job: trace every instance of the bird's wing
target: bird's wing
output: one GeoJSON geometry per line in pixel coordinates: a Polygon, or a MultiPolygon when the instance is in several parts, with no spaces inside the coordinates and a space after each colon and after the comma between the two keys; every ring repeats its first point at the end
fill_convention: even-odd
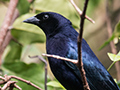
{"type": "MultiPolygon", "coordinates": [[[[82,58],[84,65],[85,73],[86,71],[87,80],[91,89],[94,90],[119,90],[118,86],[116,84],[113,79],[104,67],[100,62],[92,51],[89,46],[84,39],[82,42],[82,58]]],[[[73,43],[69,43],[69,50],[66,56],[67,58],[76,59],[77,59],[78,54],[77,53],[77,47],[75,45],[77,44],[73,45],[73,43]]],[[[76,65],[70,62],[65,61],[66,65],[70,68],[72,69],[73,73],[75,73],[76,76],[81,80],[80,72],[79,71],[76,65]]]]}
{"type": "MultiPolygon", "coordinates": [[[[77,46],[75,46],[76,44],[73,45],[73,43],[69,43],[68,47],[69,45],[69,51],[67,53],[66,58],[74,59],[77,60],[78,56],[77,50],[77,46]]],[[[66,64],[71,70],[77,78],[81,81],[82,81],[80,73],[78,67],[74,64],[70,62],[66,61],[64,61],[66,64]]],[[[92,83],[91,84],[89,80],[86,80],[90,83],[88,84],[93,88],[91,89],[97,90],[92,83]]]]}
{"type": "Polygon", "coordinates": [[[114,81],[112,77],[111,76],[104,67],[98,59],[90,48],[88,44],[87,44],[85,40],[83,40],[82,43],[82,55],[84,66],[86,73],[87,78],[90,82],[91,83],[96,87],[97,87],[97,90],[119,90],[118,86],[117,85],[114,81]]]}

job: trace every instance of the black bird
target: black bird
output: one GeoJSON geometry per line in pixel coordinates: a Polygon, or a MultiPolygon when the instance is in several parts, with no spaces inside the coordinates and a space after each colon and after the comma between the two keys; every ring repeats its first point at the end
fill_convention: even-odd
{"type": "MultiPolygon", "coordinates": [[[[46,45],[47,53],[50,54],[58,55],[64,57],[77,60],[78,56],[77,43],[77,38],[78,34],[74,28],[72,27],[72,23],[67,19],[61,15],[57,13],[51,12],[44,12],[32,17],[25,20],[24,21],[24,22],[34,24],[41,28],[44,32],[46,36],[46,45]]],[[[82,43],[82,57],[86,74],[87,80],[91,90],[119,90],[118,86],[117,85],[114,81],[110,74],[107,71],[98,59],[90,48],[86,41],[83,38],[82,43]]],[[[83,90],[83,87],[80,73],[76,65],[70,62],[56,59],[51,57],[48,58],[50,66],[50,67],[54,75],[61,84],[68,90],[83,90]]]]}

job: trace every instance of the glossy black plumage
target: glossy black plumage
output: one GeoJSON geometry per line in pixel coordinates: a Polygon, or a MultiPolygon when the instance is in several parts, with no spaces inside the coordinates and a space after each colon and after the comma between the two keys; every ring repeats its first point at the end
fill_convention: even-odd
{"type": "MultiPolygon", "coordinates": [[[[25,20],[24,22],[34,24],[41,28],[44,32],[46,36],[46,46],[47,52],[48,54],[52,54],[73,59],[77,59],[78,56],[77,51],[77,38],[78,34],[72,26],[71,22],[67,19],[61,15],[56,13],[50,12],[44,12],[25,20]]],[[[104,67],[100,62],[92,51],[89,46],[83,38],[82,43],[82,57],[84,65],[84,70],[85,68],[87,80],[91,89],[92,90],[119,90],[118,86],[117,85],[114,81],[113,79],[104,67]]],[[[48,58],[50,66],[51,69],[54,75],[63,86],[68,90],[83,90],[83,87],[81,78],[80,73],[77,67],[77,66],[70,62],[65,61],[56,59],[54,58],[48,58]]]]}

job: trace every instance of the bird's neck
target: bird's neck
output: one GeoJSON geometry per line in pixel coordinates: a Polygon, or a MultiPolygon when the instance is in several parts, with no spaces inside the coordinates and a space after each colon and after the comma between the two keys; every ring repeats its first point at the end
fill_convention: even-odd
{"type": "Polygon", "coordinates": [[[70,28],[74,28],[72,26],[68,24],[63,24],[65,25],[60,25],[56,27],[53,31],[54,32],[50,32],[52,33],[46,35],[47,38],[53,37],[54,35],[59,34],[65,33],[64,34],[70,33],[68,32],[70,28]]]}

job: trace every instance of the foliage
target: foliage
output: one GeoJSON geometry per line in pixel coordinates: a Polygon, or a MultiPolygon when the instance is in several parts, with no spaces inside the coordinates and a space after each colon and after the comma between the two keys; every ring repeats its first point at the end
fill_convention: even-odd
{"type": "MultiPolygon", "coordinates": [[[[5,72],[6,73],[9,75],[13,75],[18,76],[27,80],[28,80],[42,88],[44,88],[43,84],[44,82],[44,72],[41,70],[43,70],[43,66],[41,66],[37,64],[31,63],[33,64],[24,64],[26,63],[19,61],[15,61],[17,62],[5,63],[3,65],[3,69],[5,72]]],[[[33,90],[34,89],[35,90],[35,88],[32,87],[23,83],[24,82],[18,82],[17,85],[18,85],[22,88],[28,90],[33,90]]]]}
{"type": "Polygon", "coordinates": [[[109,58],[113,61],[113,62],[118,61],[120,60],[120,50],[117,55],[110,53],[108,53],[109,58]]]}
{"type": "Polygon", "coordinates": [[[29,11],[30,3],[26,0],[19,0],[17,7],[19,11],[20,15],[27,13],[29,11]]]}
{"type": "Polygon", "coordinates": [[[120,20],[117,25],[116,24],[115,29],[111,37],[98,49],[100,50],[106,46],[112,41],[115,39],[119,39],[120,37],[120,20]]]}
{"type": "Polygon", "coordinates": [[[118,81],[117,84],[119,87],[120,89],[120,81],[118,81]]]}
{"type": "Polygon", "coordinates": [[[114,64],[118,61],[120,61],[120,50],[117,55],[110,53],[108,53],[108,55],[111,60],[112,62],[113,60],[113,62],[107,70],[109,71],[114,64]]]}
{"type": "Polygon", "coordinates": [[[51,81],[47,83],[47,87],[48,86],[59,88],[62,88],[62,90],[66,90],[59,82],[53,81],[51,81]]]}
{"type": "MultiPolygon", "coordinates": [[[[119,50],[118,54],[114,55],[116,54],[108,53],[108,55],[111,61],[114,61],[112,63],[107,70],[108,71],[111,69],[114,64],[118,61],[120,61],[120,52],[119,50]]],[[[117,82],[116,80],[116,82],[118,85],[120,89],[120,81],[117,82]]]]}

